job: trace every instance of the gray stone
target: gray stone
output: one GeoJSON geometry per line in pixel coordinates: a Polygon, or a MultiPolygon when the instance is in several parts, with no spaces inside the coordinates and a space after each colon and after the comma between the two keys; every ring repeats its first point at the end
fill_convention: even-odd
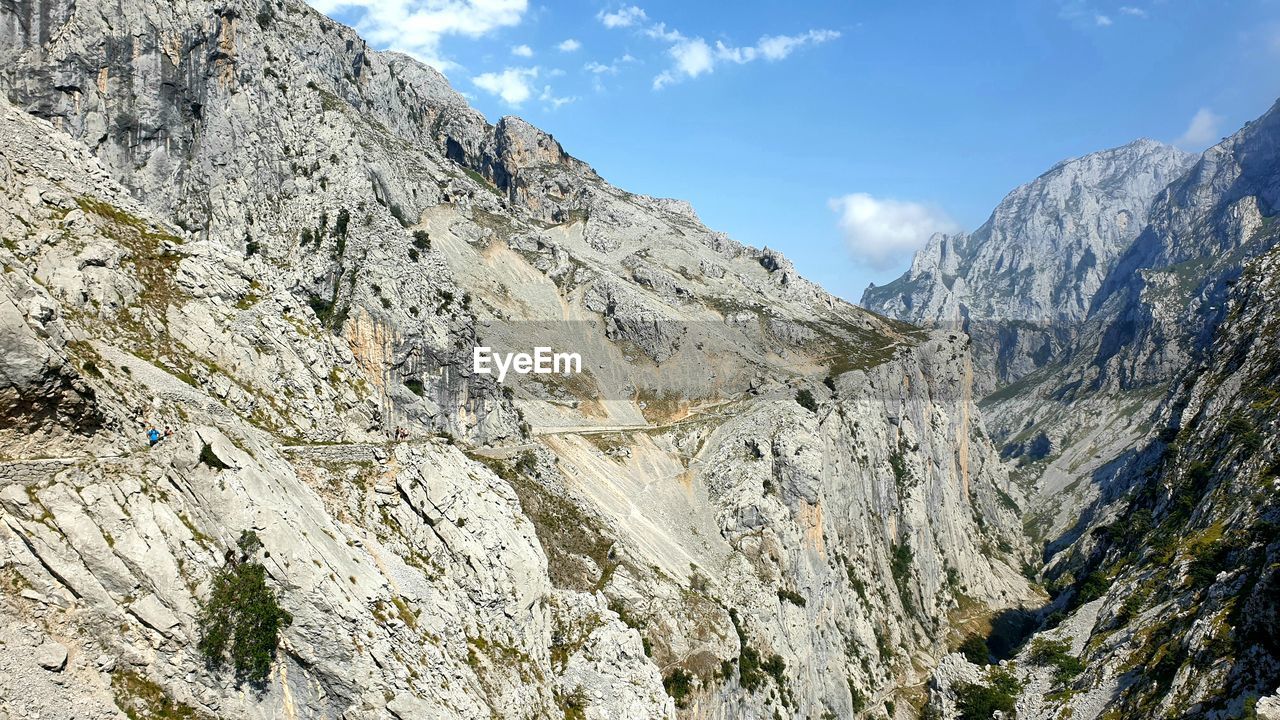
{"type": "Polygon", "coordinates": [[[35,659],[38,665],[44,669],[53,672],[60,672],[65,668],[68,658],[67,649],[59,643],[51,641],[43,644],[35,650],[35,659]]]}

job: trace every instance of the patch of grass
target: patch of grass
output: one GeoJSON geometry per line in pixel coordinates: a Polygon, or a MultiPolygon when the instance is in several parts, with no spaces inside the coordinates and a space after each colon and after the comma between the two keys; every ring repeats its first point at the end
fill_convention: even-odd
{"type": "Polygon", "coordinates": [[[599,522],[568,499],[558,494],[531,476],[537,461],[531,452],[525,451],[512,462],[479,456],[473,456],[510,484],[517,494],[525,514],[532,522],[537,536],[548,558],[548,571],[552,582],[556,587],[590,592],[598,589],[606,583],[615,563],[608,555],[613,542],[599,522]]]}
{"type": "Polygon", "coordinates": [[[210,716],[172,698],[160,685],[137,673],[125,670],[118,670],[112,674],[111,683],[116,705],[131,720],[212,720],[210,716]]]}

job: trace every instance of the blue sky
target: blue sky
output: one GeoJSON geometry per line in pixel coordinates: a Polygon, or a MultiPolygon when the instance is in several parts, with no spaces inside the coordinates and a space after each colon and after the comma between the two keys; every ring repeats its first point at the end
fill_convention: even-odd
{"type": "Polygon", "coordinates": [[[726,3],[491,0],[310,0],[318,8],[361,32],[376,47],[404,50],[436,66],[491,119],[514,113],[543,128],[612,183],[633,192],[688,199],[708,225],[751,245],[777,247],[807,276],[855,302],[868,282],[886,283],[906,268],[911,252],[933,229],[976,229],[1005,193],[1063,159],[1146,136],[1200,151],[1266,110],[1280,95],[1280,0],[1200,1],[1165,0],[1000,2],[751,2],[726,3]]]}

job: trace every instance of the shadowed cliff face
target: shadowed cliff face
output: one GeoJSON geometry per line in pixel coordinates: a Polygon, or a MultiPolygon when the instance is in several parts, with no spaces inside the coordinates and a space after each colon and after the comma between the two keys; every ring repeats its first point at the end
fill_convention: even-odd
{"type": "Polygon", "coordinates": [[[381,53],[300,3],[31,3],[0,7],[4,137],[0,306],[20,367],[6,376],[44,410],[31,421],[56,458],[7,450],[1,507],[6,579],[30,592],[5,594],[0,613],[32,624],[24,643],[56,638],[72,651],[63,686],[15,660],[7,681],[37,688],[20,713],[81,698],[103,714],[167,696],[199,713],[232,717],[671,717],[845,716],[892,701],[905,718],[932,663],[993,612],[1029,601],[1018,489],[1010,486],[973,403],[974,369],[962,334],[921,331],[841,302],[806,280],[779,253],[745,247],[703,226],[687,203],[634,195],[610,186],[549,136],[514,117],[489,126],[438,74],[400,55],[381,53]],[[263,538],[269,579],[292,617],[263,694],[244,693],[200,660],[196,608],[225,551],[246,528],[263,538]],[[502,384],[470,367],[474,345],[524,348],[538,341],[583,353],[583,373],[502,384]],[[151,423],[177,431],[148,451],[140,434],[151,423]]]}

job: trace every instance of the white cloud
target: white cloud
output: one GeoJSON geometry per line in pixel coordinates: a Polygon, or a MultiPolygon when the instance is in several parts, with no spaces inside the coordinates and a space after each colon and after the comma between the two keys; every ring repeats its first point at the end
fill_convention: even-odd
{"type": "Polygon", "coordinates": [[[573,52],[581,48],[581,44],[577,39],[570,38],[563,41],[555,47],[562,52],[573,52]]]}
{"type": "Polygon", "coordinates": [[[566,104],[576,101],[577,97],[559,97],[555,96],[550,85],[544,85],[538,100],[544,103],[553,110],[557,109],[566,104]]]}
{"type": "Polygon", "coordinates": [[[1104,27],[1111,26],[1113,23],[1112,19],[1109,16],[1101,14],[1096,14],[1094,19],[1096,25],[1100,27],[1104,27]]]}
{"type": "Polygon", "coordinates": [[[523,45],[518,45],[511,48],[511,53],[516,56],[528,58],[533,56],[533,51],[530,46],[522,44],[523,45]]]}
{"type": "Polygon", "coordinates": [[[1185,132],[1176,140],[1174,144],[1190,149],[1201,149],[1221,138],[1220,127],[1224,118],[1214,113],[1208,108],[1200,108],[1191,119],[1185,132]]]}
{"type": "Polygon", "coordinates": [[[608,65],[600,63],[596,61],[591,61],[582,66],[586,72],[598,75],[603,74],[615,74],[619,71],[616,64],[612,64],[608,65]]]}
{"type": "Polygon", "coordinates": [[[668,54],[673,58],[676,70],[688,77],[693,78],[712,70],[715,62],[710,47],[701,37],[680,42],[668,50],[668,54]]]}
{"type": "Polygon", "coordinates": [[[762,36],[754,46],[733,47],[717,40],[714,50],[701,38],[686,38],[676,31],[668,31],[661,23],[650,28],[647,32],[650,36],[664,39],[677,38],[668,51],[674,62],[673,67],[659,74],[652,83],[655,90],[683,79],[696,77],[713,71],[716,63],[721,61],[744,64],[760,59],[772,62],[784,59],[799,47],[810,44],[820,44],[840,37],[840,32],[829,30],[813,30],[797,35],[762,36]]]}
{"type": "Polygon", "coordinates": [[[624,28],[639,24],[646,20],[647,16],[644,10],[636,6],[627,6],[613,12],[600,11],[596,16],[606,28],[624,28]]]}
{"type": "Polygon", "coordinates": [[[443,71],[457,66],[440,54],[440,41],[447,36],[481,37],[497,28],[519,25],[528,6],[527,0],[308,0],[319,11],[331,16],[341,10],[353,12],[357,17],[354,26],[371,44],[405,52],[443,71]]]}
{"type": "Polygon", "coordinates": [[[477,87],[499,97],[505,102],[514,106],[518,106],[530,98],[534,92],[533,82],[538,77],[539,71],[538,67],[526,68],[512,68],[508,67],[499,73],[489,72],[474,77],[472,81],[477,87]]]}
{"type": "Polygon", "coordinates": [[[940,209],[921,203],[890,199],[879,199],[864,193],[856,193],[829,200],[828,206],[839,215],[837,222],[849,250],[856,259],[878,270],[886,269],[909,253],[922,247],[935,232],[956,232],[959,226],[940,209]]]}
{"type": "Polygon", "coordinates": [[[766,60],[773,61],[784,59],[797,48],[809,44],[821,44],[839,38],[840,32],[829,30],[811,30],[806,33],[794,36],[766,36],[761,38],[757,45],[759,52],[766,60]]]}
{"type": "Polygon", "coordinates": [[[1130,6],[1123,6],[1118,9],[1121,14],[1144,19],[1148,17],[1147,11],[1141,8],[1130,6]]]}
{"type": "Polygon", "coordinates": [[[668,30],[664,22],[659,22],[644,29],[644,34],[649,37],[671,43],[679,42],[685,38],[678,30],[668,30]]]}
{"type": "Polygon", "coordinates": [[[812,30],[808,32],[793,36],[762,36],[755,46],[739,47],[730,47],[721,42],[716,43],[717,58],[728,61],[742,64],[762,58],[768,61],[778,61],[786,58],[797,48],[807,44],[819,44],[840,37],[840,32],[828,30],[812,30]]]}

